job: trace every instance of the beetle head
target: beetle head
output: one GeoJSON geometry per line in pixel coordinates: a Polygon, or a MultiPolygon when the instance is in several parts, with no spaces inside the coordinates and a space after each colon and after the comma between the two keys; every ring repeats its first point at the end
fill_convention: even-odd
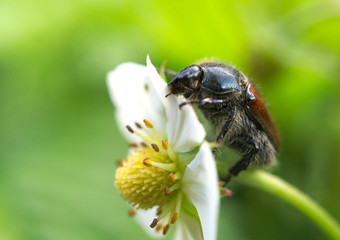
{"type": "Polygon", "coordinates": [[[171,88],[171,93],[169,94],[182,95],[187,98],[189,97],[196,91],[200,88],[200,84],[202,83],[203,75],[204,73],[202,67],[201,67],[197,65],[192,65],[187,67],[181,71],[173,78],[169,84],[170,90],[171,88]]]}

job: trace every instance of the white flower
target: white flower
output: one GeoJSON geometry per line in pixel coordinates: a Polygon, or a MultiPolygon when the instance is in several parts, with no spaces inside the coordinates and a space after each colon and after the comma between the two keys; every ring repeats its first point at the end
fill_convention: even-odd
{"type": "Polygon", "coordinates": [[[117,170],[115,183],[121,196],[137,209],[136,216],[139,221],[157,237],[161,233],[166,234],[171,225],[175,225],[175,239],[202,239],[211,240],[216,239],[217,222],[219,203],[219,194],[216,167],[208,144],[204,141],[205,133],[204,129],[198,120],[192,107],[186,107],[180,110],[178,106],[184,101],[183,97],[165,96],[169,91],[167,86],[147,56],[147,67],[133,63],[123,63],[108,74],[108,84],[111,98],[116,108],[117,121],[127,139],[131,144],[132,148],[128,157],[117,170]]]}

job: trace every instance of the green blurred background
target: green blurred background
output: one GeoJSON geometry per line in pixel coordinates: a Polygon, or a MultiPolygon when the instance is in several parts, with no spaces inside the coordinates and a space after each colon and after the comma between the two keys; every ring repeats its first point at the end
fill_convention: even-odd
{"type": "MultiPolygon", "coordinates": [[[[98,1],[22,0],[1,0],[0,5],[0,112],[1,116],[0,165],[0,239],[149,239],[135,221],[127,216],[128,206],[118,195],[113,185],[116,160],[125,157],[128,146],[119,133],[113,117],[114,109],[109,99],[105,79],[106,73],[120,63],[128,60],[144,64],[147,53],[157,67],[166,59],[168,68],[177,71],[199,59],[213,56],[233,63],[259,85],[280,131],[282,142],[282,150],[279,156],[280,165],[273,172],[304,191],[327,209],[340,222],[340,2],[291,0],[283,1],[219,0],[203,1],[146,1],[102,0],[98,1]]],[[[325,235],[306,217],[286,203],[266,193],[233,182],[230,186],[235,196],[222,200],[218,239],[326,239],[325,235]]]]}

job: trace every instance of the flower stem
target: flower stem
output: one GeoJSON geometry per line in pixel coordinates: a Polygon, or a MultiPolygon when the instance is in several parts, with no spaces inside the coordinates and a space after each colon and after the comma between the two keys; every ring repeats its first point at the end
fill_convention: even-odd
{"type": "Polygon", "coordinates": [[[234,180],[236,180],[242,183],[257,187],[261,189],[271,193],[283,199],[294,206],[315,222],[321,229],[333,239],[340,240],[340,227],[338,223],[318,204],[314,201],[308,196],[293,186],[281,179],[269,173],[259,170],[250,172],[243,174],[234,180]]]}

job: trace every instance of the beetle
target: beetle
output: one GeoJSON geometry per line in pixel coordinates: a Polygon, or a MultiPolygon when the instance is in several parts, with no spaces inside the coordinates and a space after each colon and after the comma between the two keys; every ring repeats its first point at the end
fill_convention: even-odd
{"type": "Polygon", "coordinates": [[[173,76],[172,80],[169,83],[170,92],[167,96],[172,94],[177,95],[182,95],[188,100],[179,105],[180,108],[188,104],[197,104],[199,108],[207,119],[217,130],[217,135],[213,152],[214,157],[221,142],[223,142],[229,147],[242,155],[241,159],[228,169],[228,175],[222,180],[226,183],[230,181],[232,177],[236,177],[241,171],[246,170],[250,163],[254,162],[259,165],[266,165],[275,161],[280,145],[278,133],[274,123],[268,111],[265,103],[259,92],[255,86],[242,72],[227,64],[218,62],[201,62],[203,63],[188,66],[173,76]]]}

